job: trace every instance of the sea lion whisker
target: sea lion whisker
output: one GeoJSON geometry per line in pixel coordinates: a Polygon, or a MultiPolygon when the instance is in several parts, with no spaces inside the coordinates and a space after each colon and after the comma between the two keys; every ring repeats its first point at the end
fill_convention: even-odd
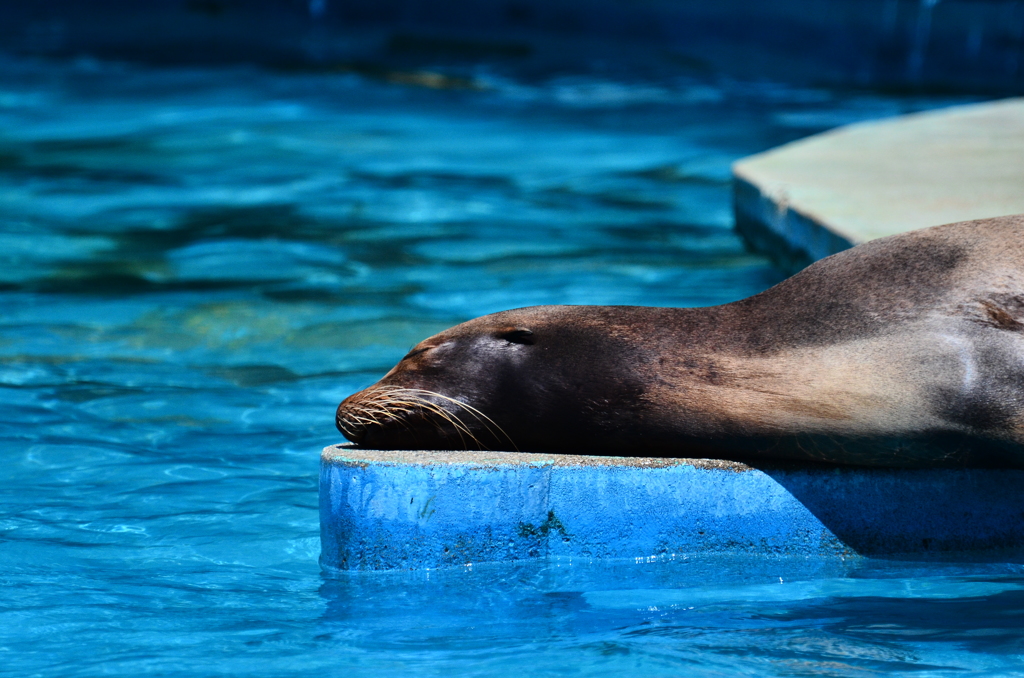
{"type": "Polygon", "coordinates": [[[341,417],[336,417],[336,420],[335,420],[337,428],[347,437],[352,437],[354,433],[347,425],[348,421],[341,417]]]}
{"type": "Polygon", "coordinates": [[[353,417],[356,421],[365,425],[376,425],[380,426],[381,422],[373,417],[365,417],[353,414],[353,417]]]}
{"type": "Polygon", "coordinates": [[[351,427],[356,428],[375,423],[373,420],[361,416],[355,413],[350,413],[346,419],[346,421],[351,427]]]}
{"type": "Polygon", "coordinates": [[[475,408],[464,402],[459,400],[436,392],[423,390],[421,392],[427,395],[438,397],[457,405],[460,407],[465,409],[479,419],[493,425],[500,430],[500,428],[492,419],[475,408]]]}
{"type": "MultiPolygon", "coordinates": [[[[425,407],[450,423],[459,431],[469,437],[476,445],[478,449],[488,450],[489,448],[483,444],[466,423],[455,413],[447,410],[438,404],[424,400],[423,402],[425,407]]],[[[465,439],[460,436],[463,447],[466,447],[465,439]]]]}
{"type": "Polygon", "coordinates": [[[420,389],[409,389],[431,396],[438,397],[457,405],[470,413],[480,421],[489,432],[497,438],[498,437],[489,427],[494,426],[508,441],[517,451],[519,451],[511,437],[492,419],[479,410],[464,402],[454,398],[432,391],[420,389]]]}
{"type": "Polygon", "coordinates": [[[340,417],[336,419],[337,426],[349,439],[353,439],[358,436],[359,431],[366,428],[369,425],[376,422],[368,421],[356,421],[354,415],[349,417],[340,417]]]}
{"type": "MultiPolygon", "coordinates": [[[[388,412],[380,412],[376,413],[387,418],[401,425],[405,425],[403,421],[400,418],[393,414],[388,412]]],[[[374,422],[379,426],[383,426],[383,422],[382,422],[374,416],[374,422]]]]}
{"type": "Polygon", "coordinates": [[[391,399],[395,394],[399,394],[409,389],[398,387],[390,387],[385,386],[373,388],[371,393],[369,393],[366,399],[370,401],[377,401],[382,400],[387,401],[391,399]]]}
{"type": "Polygon", "coordinates": [[[369,399],[364,406],[368,409],[373,409],[377,411],[392,411],[398,409],[407,412],[420,408],[422,405],[419,401],[404,400],[395,397],[394,389],[385,394],[378,394],[373,398],[369,399]]]}
{"type": "Polygon", "coordinates": [[[367,414],[371,416],[376,415],[382,415],[394,419],[398,418],[392,411],[386,408],[380,407],[363,407],[362,410],[365,414],[367,414]]]}
{"type": "Polygon", "coordinates": [[[436,414],[440,417],[449,422],[456,431],[460,438],[460,442],[463,448],[467,447],[463,433],[470,438],[476,443],[478,448],[487,449],[471,431],[458,417],[442,408],[434,403],[424,402],[422,406],[426,410],[436,414]]]}
{"type": "MultiPolygon", "coordinates": [[[[461,447],[466,448],[466,442],[463,433],[472,437],[472,433],[451,418],[447,412],[440,408],[429,403],[417,403],[420,410],[430,414],[434,414],[451,424],[456,433],[459,436],[461,447]]],[[[439,431],[443,432],[444,428],[439,422],[428,416],[423,417],[432,424],[439,431]]]]}
{"type": "Polygon", "coordinates": [[[396,415],[393,411],[382,409],[374,409],[374,412],[378,413],[389,418],[394,421],[407,430],[411,430],[407,423],[400,417],[396,415]]]}
{"type": "MultiPolygon", "coordinates": [[[[380,389],[369,398],[371,405],[363,404],[362,411],[366,413],[376,413],[394,420],[408,430],[412,429],[399,417],[394,414],[396,407],[406,406],[405,411],[410,413],[417,410],[428,412],[437,415],[450,423],[460,438],[463,447],[465,447],[465,438],[463,434],[472,438],[478,447],[484,447],[465,424],[459,419],[435,404],[420,398],[413,400],[400,400],[395,397],[396,394],[407,394],[407,389],[387,388],[389,389],[380,389]]],[[[441,431],[442,427],[434,421],[435,426],[441,431]]]]}
{"type": "Polygon", "coordinates": [[[420,401],[390,400],[386,402],[388,409],[380,408],[380,411],[385,411],[392,414],[395,410],[409,414],[410,414],[418,410],[422,410],[426,408],[428,404],[420,401]]]}
{"type": "Polygon", "coordinates": [[[374,409],[374,411],[394,419],[398,420],[401,418],[397,415],[407,415],[414,414],[417,410],[422,409],[418,406],[411,406],[405,403],[390,403],[387,408],[379,407],[374,409]]]}
{"type": "MultiPolygon", "coordinates": [[[[431,403],[429,409],[450,422],[455,427],[459,430],[466,433],[476,443],[478,448],[486,450],[490,450],[490,448],[483,444],[475,434],[474,435],[468,425],[458,415],[443,408],[436,404],[431,403]]],[[[484,426],[491,435],[497,437],[491,429],[485,423],[484,426]]]]}
{"type": "MultiPolygon", "coordinates": [[[[383,393],[374,393],[375,400],[384,403],[393,409],[397,406],[407,406],[410,412],[417,410],[437,415],[450,423],[459,435],[461,443],[465,447],[464,433],[472,438],[479,444],[479,442],[464,423],[457,419],[452,417],[450,413],[431,402],[414,396],[414,400],[397,399],[396,395],[409,395],[409,389],[393,388],[382,389],[383,393]]],[[[444,430],[438,423],[432,422],[440,430],[444,430]]]]}

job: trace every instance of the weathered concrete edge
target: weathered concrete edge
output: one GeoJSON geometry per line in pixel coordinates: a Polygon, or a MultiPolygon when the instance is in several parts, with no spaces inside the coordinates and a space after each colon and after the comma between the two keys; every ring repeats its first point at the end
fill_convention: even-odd
{"type": "Polygon", "coordinates": [[[396,465],[462,465],[472,468],[533,465],[537,466],[604,467],[608,466],[642,468],[659,468],[684,465],[698,468],[728,470],[739,472],[753,470],[750,466],[739,462],[713,459],[552,454],[522,452],[480,451],[392,450],[387,451],[363,449],[347,443],[325,447],[321,454],[321,460],[326,463],[396,465]]]}
{"type": "Polygon", "coordinates": [[[681,459],[649,461],[627,458],[464,452],[376,452],[333,447],[323,451],[320,482],[322,565],[329,570],[425,569],[485,562],[507,562],[547,556],[594,559],[648,559],[700,553],[812,556],[929,556],[946,553],[1020,552],[1024,545],[1024,471],[979,469],[865,469],[791,465],[758,469],[740,465],[720,466],[681,459]]]}
{"type": "Polygon", "coordinates": [[[800,270],[815,261],[860,244],[856,239],[827,224],[822,220],[789,204],[787,196],[767,195],[745,174],[741,163],[733,165],[733,204],[736,230],[752,249],[768,255],[781,268],[790,273],[800,270]]]}

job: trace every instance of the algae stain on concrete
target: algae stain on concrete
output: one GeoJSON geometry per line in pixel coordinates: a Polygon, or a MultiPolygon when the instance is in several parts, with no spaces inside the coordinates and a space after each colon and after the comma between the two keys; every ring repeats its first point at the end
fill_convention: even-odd
{"type": "Polygon", "coordinates": [[[547,517],[543,522],[536,526],[532,523],[528,523],[520,522],[517,529],[520,537],[527,538],[540,538],[547,537],[552,531],[562,537],[564,541],[568,541],[572,536],[561,521],[555,514],[553,510],[549,510],[547,517]]]}
{"type": "Polygon", "coordinates": [[[436,497],[436,494],[429,497],[420,510],[418,515],[419,519],[425,521],[430,519],[437,509],[430,508],[436,497]]]}

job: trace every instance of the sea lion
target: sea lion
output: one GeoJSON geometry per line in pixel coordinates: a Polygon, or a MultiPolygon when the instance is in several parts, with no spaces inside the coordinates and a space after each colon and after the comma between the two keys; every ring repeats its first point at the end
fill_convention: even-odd
{"type": "Polygon", "coordinates": [[[823,259],[764,292],[730,304],[703,308],[604,306],[540,306],[500,312],[465,322],[421,342],[377,383],[343,401],[337,411],[337,427],[351,441],[370,448],[455,449],[476,448],[598,454],[727,458],[753,461],[778,458],[873,466],[1024,465],[1024,215],[938,226],[872,241],[823,259]]]}

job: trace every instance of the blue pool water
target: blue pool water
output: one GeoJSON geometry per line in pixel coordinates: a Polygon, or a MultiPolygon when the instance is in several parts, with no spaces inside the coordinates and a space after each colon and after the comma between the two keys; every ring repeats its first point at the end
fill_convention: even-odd
{"type": "Polygon", "coordinates": [[[535,562],[424,572],[327,575],[318,569],[317,484],[318,450],[341,439],[332,422],[335,404],[384,373],[416,340],[482,312],[539,303],[706,305],[748,296],[782,279],[764,258],[747,253],[730,229],[729,163],[735,158],[839,124],[958,102],[952,98],[883,96],[704,78],[625,79],[591,74],[517,78],[481,70],[454,89],[400,86],[347,73],[273,73],[248,69],[156,70],[84,59],[71,63],[0,61],[0,669],[0,674],[18,676],[259,675],[263,676],[498,675],[1024,675],[1024,568],[1015,562],[957,563],[691,557],[648,563],[535,562]]]}

